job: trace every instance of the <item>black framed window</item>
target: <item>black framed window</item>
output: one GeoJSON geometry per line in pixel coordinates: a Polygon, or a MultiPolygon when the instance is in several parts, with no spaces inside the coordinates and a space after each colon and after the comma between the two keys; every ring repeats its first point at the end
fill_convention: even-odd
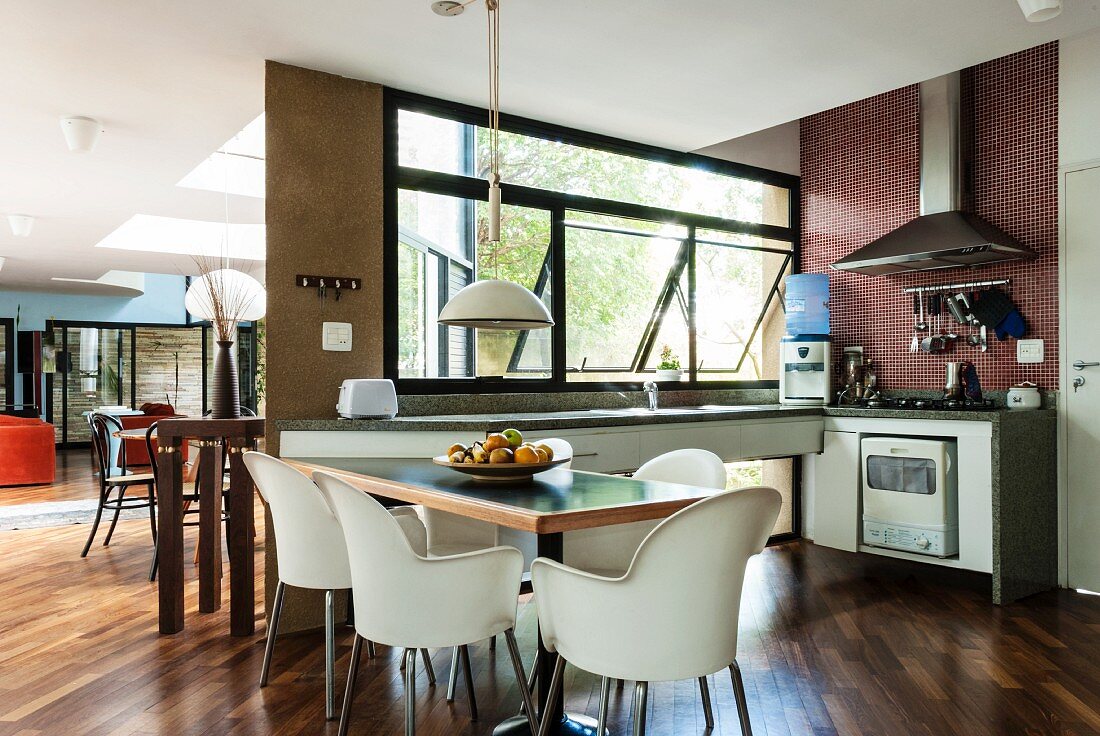
{"type": "Polygon", "coordinates": [[[701,387],[777,387],[778,339],[782,333],[782,277],[798,269],[798,177],[502,115],[502,243],[487,244],[487,113],[482,110],[387,89],[385,144],[386,207],[384,360],[386,376],[397,381],[402,392],[599,390],[634,386],[652,377],[667,347],[685,370],[686,385],[701,387]],[[499,332],[440,326],[434,319],[447,300],[475,279],[504,278],[524,285],[545,301],[557,324],[549,330],[499,332]]]}
{"type": "Polygon", "coordinates": [[[0,318],[0,411],[14,409],[15,399],[14,379],[15,373],[15,333],[14,318],[0,318]]]}

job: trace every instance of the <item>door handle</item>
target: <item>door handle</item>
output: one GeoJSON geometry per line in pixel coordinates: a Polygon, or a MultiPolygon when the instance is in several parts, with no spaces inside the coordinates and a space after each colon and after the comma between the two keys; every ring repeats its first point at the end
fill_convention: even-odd
{"type": "Polygon", "coordinates": [[[1100,362],[1088,362],[1080,360],[1076,360],[1071,366],[1076,370],[1081,370],[1088,367],[1093,367],[1100,366],[1100,362]]]}

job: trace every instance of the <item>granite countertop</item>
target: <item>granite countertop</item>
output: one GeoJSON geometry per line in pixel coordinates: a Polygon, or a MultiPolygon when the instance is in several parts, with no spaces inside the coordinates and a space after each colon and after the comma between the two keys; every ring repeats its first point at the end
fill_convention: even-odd
{"type": "Polygon", "coordinates": [[[414,416],[399,416],[392,419],[370,419],[356,420],[334,419],[277,420],[276,425],[280,431],[482,431],[489,427],[513,427],[522,431],[536,430],[575,429],[698,422],[822,416],[930,420],[977,421],[999,423],[1010,417],[1015,420],[1054,415],[1054,409],[1043,409],[1032,411],[1010,411],[1003,409],[984,411],[953,411],[866,409],[847,407],[795,407],[776,404],[745,404],[739,405],[668,406],[652,412],[644,408],[602,408],[559,411],[457,414],[414,416]]]}

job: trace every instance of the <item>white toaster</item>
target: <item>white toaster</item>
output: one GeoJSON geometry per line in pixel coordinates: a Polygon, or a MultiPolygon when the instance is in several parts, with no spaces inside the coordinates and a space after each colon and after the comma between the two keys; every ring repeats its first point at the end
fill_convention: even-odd
{"type": "Polygon", "coordinates": [[[388,379],[347,379],[342,382],[337,405],[337,411],[340,417],[350,419],[375,418],[393,418],[398,412],[397,396],[393,382],[388,379]]]}

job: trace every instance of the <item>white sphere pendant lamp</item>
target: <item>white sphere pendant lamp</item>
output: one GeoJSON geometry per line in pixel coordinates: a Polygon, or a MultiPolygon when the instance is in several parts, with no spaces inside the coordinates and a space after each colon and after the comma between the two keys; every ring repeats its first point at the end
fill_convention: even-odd
{"type": "Polygon", "coordinates": [[[219,319],[223,316],[236,321],[256,321],[266,314],[266,291],[261,283],[253,277],[241,271],[233,269],[218,269],[194,279],[185,293],[185,310],[194,317],[201,320],[211,320],[219,319]],[[222,301],[221,314],[214,304],[215,297],[222,301]]]}
{"type": "Polygon", "coordinates": [[[539,329],[553,326],[554,322],[544,303],[531,291],[516,283],[502,280],[481,280],[466,286],[447,302],[439,314],[438,322],[445,325],[500,330],[539,329]]]}

